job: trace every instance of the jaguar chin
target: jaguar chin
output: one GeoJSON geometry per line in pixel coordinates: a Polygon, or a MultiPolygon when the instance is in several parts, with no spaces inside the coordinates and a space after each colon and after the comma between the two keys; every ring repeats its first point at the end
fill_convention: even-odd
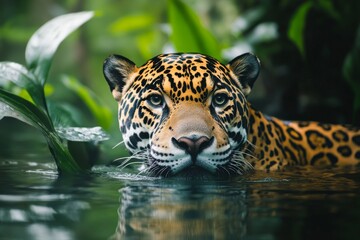
{"type": "Polygon", "coordinates": [[[152,176],[171,176],[185,172],[193,174],[203,171],[216,175],[241,175],[254,169],[267,171],[278,170],[290,165],[345,164],[358,164],[360,160],[360,130],[351,126],[322,124],[315,122],[289,122],[266,116],[252,108],[246,98],[260,72],[260,63],[256,56],[249,53],[241,55],[224,65],[212,57],[201,54],[189,53],[174,53],[155,56],[139,68],[131,60],[119,55],[112,55],[104,61],[104,76],[119,107],[119,124],[126,147],[136,157],[144,160],[142,172],[152,176]]]}

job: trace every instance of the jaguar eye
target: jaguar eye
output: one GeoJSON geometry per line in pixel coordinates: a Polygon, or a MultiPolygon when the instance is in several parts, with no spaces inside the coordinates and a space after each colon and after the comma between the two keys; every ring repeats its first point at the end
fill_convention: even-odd
{"type": "Polygon", "coordinates": [[[229,99],[227,95],[228,94],[222,93],[217,93],[219,94],[215,94],[213,98],[213,105],[216,107],[221,107],[225,105],[228,101],[229,99]]]}
{"type": "Polygon", "coordinates": [[[163,104],[163,97],[161,95],[157,94],[153,94],[151,95],[147,98],[147,102],[154,107],[161,107],[163,104]]]}

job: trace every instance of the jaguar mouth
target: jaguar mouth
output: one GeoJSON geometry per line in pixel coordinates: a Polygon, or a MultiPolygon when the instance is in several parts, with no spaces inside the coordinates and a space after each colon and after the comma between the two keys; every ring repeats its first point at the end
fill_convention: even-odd
{"type": "Polygon", "coordinates": [[[211,171],[205,167],[197,165],[193,162],[184,167],[180,171],[175,171],[169,166],[162,166],[156,163],[156,159],[150,166],[146,167],[144,173],[150,176],[157,177],[176,177],[195,178],[210,177],[208,176],[217,177],[228,177],[236,175],[243,175],[251,170],[246,164],[239,164],[235,167],[234,163],[230,163],[223,165],[215,167],[215,171],[211,171]]]}
{"type": "Polygon", "coordinates": [[[196,156],[194,161],[194,156],[184,153],[179,155],[175,154],[171,156],[160,158],[155,157],[149,152],[143,173],[147,175],[158,177],[183,176],[188,177],[211,175],[214,176],[229,177],[235,175],[243,175],[251,171],[253,167],[244,157],[241,151],[233,151],[229,149],[220,153],[212,153],[207,152],[196,156]],[[210,158],[214,156],[216,158],[210,158]]]}
{"type": "Polygon", "coordinates": [[[163,177],[167,178],[170,177],[190,179],[198,179],[219,178],[217,177],[223,178],[235,176],[244,175],[252,171],[252,169],[240,169],[242,170],[237,169],[237,170],[230,168],[225,168],[225,166],[219,167],[215,173],[211,172],[204,168],[196,165],[192,165],[185,168],[180,171],[175,173],[172,171],[170,167],[163,167],[159,166],[151,168],[147,171],[150,176],[157,177],[163,177]]]}
{"type": "Polygon", "coordinates": [[[188,177],[203,176],[208,175],[206,176],[214,175],[214,173],[203,167],[198,165],[193,161],[188,161],[187,166],[183,166],[182,165],[181,170],[175,170],[169,166],[162,166],[158,164],[156,159],[152,158],[150,166],[148,166],[144,172],[145,173],[151,176],[158,177],[168,177],[173,176],[188,177]]]}

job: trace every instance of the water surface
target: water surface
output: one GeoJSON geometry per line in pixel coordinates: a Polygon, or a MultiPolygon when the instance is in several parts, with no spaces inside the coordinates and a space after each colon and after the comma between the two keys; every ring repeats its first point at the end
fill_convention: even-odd
{"type": "Polygon", "coordinates": [[[200,178],[179,178],[161,179],[138,176],[135,172],[125,169],[121,171],[117,167],[96,166],[90,174],[74,177],[59,177],[52,159],[48,152],[41,135],[34,137],[32,132],[1,140],[0,161],[0,239],[183,239],[357,239],[360,233],[360,168],[322,169],[310,170],[298,168],[285,172],[266,173],[260,172],[245,176],[230,179],[200,178]]]}

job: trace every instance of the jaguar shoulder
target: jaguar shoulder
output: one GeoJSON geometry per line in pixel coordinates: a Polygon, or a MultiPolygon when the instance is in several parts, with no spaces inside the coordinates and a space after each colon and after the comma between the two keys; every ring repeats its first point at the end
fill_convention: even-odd
{"type": "Polygon", "coordinates": [[[144,173],[157,176],[173,175],[188,170],[194,173],[201,170],[216,174],[243,174],[253,169],[270,171],[281,170],[290,165],[324,165],[358,164],[360,160],[360,129],[352,126],[324,124],[313,122],[289,122],[266,116],[252,108],[247,98],[260,71],[260,64],[258,58],[249,53],[238,56],[226,65],[211,57],[201,54],[175,53],[155,56],[139,68],[127,58],[114,54],[104,61],[104,76],[119,107],[119,124],[126,147],[137,157],[144,159],[144,173]]]}

